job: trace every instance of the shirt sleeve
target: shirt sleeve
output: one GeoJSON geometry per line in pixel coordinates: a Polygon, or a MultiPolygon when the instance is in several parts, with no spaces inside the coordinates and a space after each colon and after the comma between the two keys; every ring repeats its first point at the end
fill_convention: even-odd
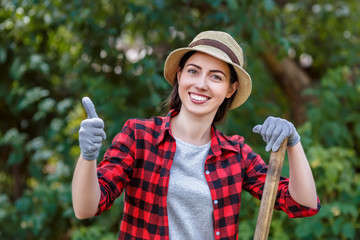
{"type": "Polygon", "coordinates": [[[99,215],[111,207],[116,198],[120,196],[126,184],[129,183],[133,169],[135,146],[135,137],[133,128],[131,126],[131,120],[129,120],[125,123],[121,132],[115,136],[111,145],[106,152],[103,159],[100,163],[97,168],[98,179],[101,191],[101,194],[97,215],[99,215]]]}
{"type": "MultiPolygon", "coordinates": [[[[255,154],[248,145],[244,144],[242,151],[242,155],[245,162],[245,170],[243,186],[244,190],[248,191],[252,195],[261,200],[262,196],[268,167],[259,155],[255,154]]],[[[312,208],[304,206],[299,204],[292,198],[288,189],[289,183],[289,179],[285,177],[280,177],[279,185],[277,194],[275,202],[275,209],[280,210],[284,212],[291,218],[296,218],[312,216],[319,212],[321,206],[320,203],[319,197],[317,197],[318,205],[317,203],[317,208],[312,208]]]]}

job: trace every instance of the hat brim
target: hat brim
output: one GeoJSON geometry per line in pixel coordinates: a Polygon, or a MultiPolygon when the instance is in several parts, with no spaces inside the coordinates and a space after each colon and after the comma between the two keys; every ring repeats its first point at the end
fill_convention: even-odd
{"type": "Polygon", "coordinates": [[[180,48],[175,50],[170,53],[165,62],[164,69],[164,76],[167,81],[173,86],[179,65],[182,58],[187,52],[192,51],[196,51],[205,53],[227,63],[232,65],[236,72],[239,84],[238,88],[235,94],[236,94],[230,107],[230,109],[236,108],[243,104],[249,97],[252,89],[252,83],[251,78],[247,72],[239,65],[232,62],[230,58],[225,54],[223,52],[219,51],[215,48],[214,48],[208,46],[196,47],[189,48],[191,47],[180,48]],[[212,48],[211,50],[208,48],[212,48]]]}

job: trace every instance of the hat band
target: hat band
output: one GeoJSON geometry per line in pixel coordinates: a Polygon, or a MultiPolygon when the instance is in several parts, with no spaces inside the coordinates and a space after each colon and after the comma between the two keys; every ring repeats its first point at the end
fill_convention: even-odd
{"type": "Polygon", "coordinates": [[[221,50],[228,55],[228,56],[232,61],[233,62],[241,66],[238,59],[234,53],[229,47],[222,43],[218,41],[210,39],[200,39],[190,44],[189,47],[192,47],[200,45],[206,45],[217,48],[221,50]]]}

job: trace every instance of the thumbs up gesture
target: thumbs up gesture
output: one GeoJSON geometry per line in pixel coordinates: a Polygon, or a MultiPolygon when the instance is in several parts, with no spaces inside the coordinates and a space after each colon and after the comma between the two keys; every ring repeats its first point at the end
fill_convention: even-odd
{"type": "Polygon", "coordinates": [[[81,100],[87,114],[87,119],[83,120],[80,127],[79,134],[79,143],[82,157],[87,160],[94,160],[98,157],[99,151],[103,141],[106,137],[104,130],[104,123],[102,119],[100,119],[96,113],[94,105],[89,97],[85,97],[81,100]]]}

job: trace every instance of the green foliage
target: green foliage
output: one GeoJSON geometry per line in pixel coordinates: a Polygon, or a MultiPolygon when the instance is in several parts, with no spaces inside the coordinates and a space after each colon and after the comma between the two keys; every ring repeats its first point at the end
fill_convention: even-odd
{"type": "Polygon", "coordinates": [[[308,93],[316,97],[316,101],[308,109],[309,121],[301,130],[302,141],[307,153],[316,181],[318,193],[322,202],[322,208],[319,214],[307,221],[301,220],[303,222],[296,229],[296,234],[303,238],[307,238],[311,237],[313,233],[317,233],[316,239],[357,239],[360,233],[359,225],[360,199],[359,195],[360,185],[360,159],[359,155],[360,151],[359,145],[360,139],[358,132],[354,130],[360,122],[359,107],[360,101],[358,97],[360,82],[360,73],[357,68],[352,71],[349,67],[343,67],[341,66],[335,69],[331,69],[323,77],[319,86],[315,89],[309,90],[308,93]]]}
{"type": "Polygon", "coordinates": [[[304,1],[286,4],[284,8],[282,16],[287,23],[285,28],[289,33],[288,40],[292,43],[291,46],[295,52],[295,57],[299,59],[304,52],[314,57],[311,70],[316,77],[321,77],[328,69],[343,65],[345,63],[351,66],[359,62],[359,48],[360,48],[358,31],[360,24],[357,20],[356,14],[360,9],[359,4],[355,1],[336,1],[321,0],[319,1],[304,1]]]}
{"type": "MultiPolygon", "coordinates": [[[[359,5],[357,1],[304,1],[282,5],[281,1],[265,0],[256,2],[251,0],[183,1],[128,1],[104,0],[88,2],[84,1],[12,1],[0,0],[0,116],[0,239],[116,239],[122,214],[123,198],[117,199],[111,210],[96,218],[82,221],[76,220],[71,206],[71,180],[76,160],[79,154],[78,131],[81,120],[86,116],[79,100],[86,95],[92,98],[99,114],[106,123],[107,140],[103,143],[102,154],[128,117],[150,117],[164,112],[161,105],[171,89],[162,76],[162,68],[167,55],[170,51],[187,43],[200,31],[211,29],[227,31],[239,41],[245,52],[245,67],[253,78],[253,94],[241,108],[231,111],[227,121],[219,127],[227,133],[246,136],[247,142],[267,159],[262,139],[251,132],[253,126],[263,121],[267,115],[287,116],[290,107],[282,89],[276,85],[261,56],[264,51],[275,50],[279,61],[293,51],[295,60],[300,59],[303,52],[313,56],[313,64],[307,71],[314,80],[314,87],[308,92],[315,100],[308,110],[308,120],[299,130],[312,167],[323,206],[319,214],[311,218],[290,220],[284,214],[275,211],[270,232],[270,239],[359,239],[360,185],[359,169],[360,135],[359,94],[360,90],[359,69],[359,5]]],[[[243,194],[239,230],[241,239],[252,239],[259,203],[247,194],[243,194]]]]}
{"type": "Polygon", "coordinates": [[[340,67],[329,70],[324,76],[318,88],[308,91],[308,93],[316,97],[317,101],[309,107],[309,118],[313,124],[312,129],[314,143],[319,143],[325,146],[340,146],[357,149],[355,150],[360,153],[360,113],[359,108],[360,104],[360,100],[359,96],[360,92],[360,72],[358,68],[353,70],[346,66],[345,67],[340,67]]]}
{"type": "Polygon", "coordinates": [[[72,240],[82,240],[93,239],[106,240],[110,240],[117,239],[117,234],[113,233],[109,233],[108,231],[109,230],[104,227],[99,226],[97,225],[93,225],[95,226],[85,227],[81,227],[75,231],[72,235],[72,240]]]}
{"type": "Polygon", "coordinates": [[[321,198],[322,204],[322,208],[319,214],[314,217],[309,221],[305,221],[301,220],[301,222],[296,229],[296,233],[301,237],[309,237],[316,233],[316,239],[327,239],[331,238],[344,239],[356,239],[355,234],[356,226],[359,216],[360,205],[358,194],[360,188],[359,179],[359,173],[355,171],[360,167],[359,162],[354,150],[350,148],[335,147],[327,148],[315,145],[308,150],[308,155],[317,184],[318,193],[321,198]]]}

